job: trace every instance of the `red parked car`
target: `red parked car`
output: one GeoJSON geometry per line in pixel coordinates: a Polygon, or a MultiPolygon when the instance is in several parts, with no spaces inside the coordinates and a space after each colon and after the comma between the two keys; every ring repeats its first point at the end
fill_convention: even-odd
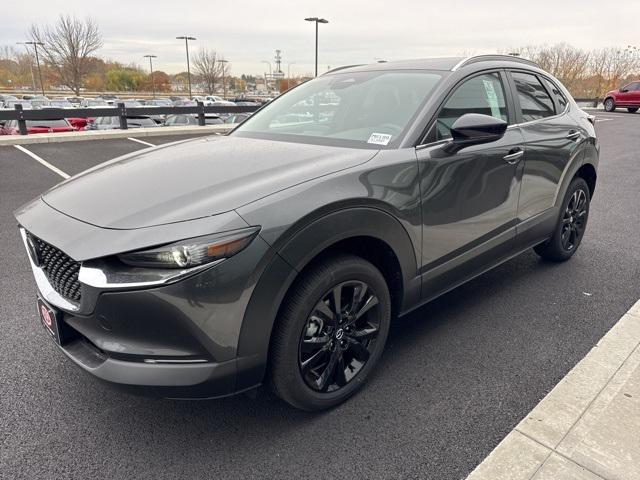
{"type": "Polygon", "coordinates": [[[618,90],[609,91],[605,96],[604,107],[607,112],[612,112],[618,107],[626,107],[630,113],[634,113],[638,111],[640,107],[640,80],[629,83],[618,90]]]}
{"type": "MultiPolygon", "coordinates": [[[[66,119],[57,119],[55,120],[26,120],[27,134],[46,133],[56,133],[77,131],[66,119]]],[[[0,129],[0,135],[18,135],[19,133],[18,120],[8,120],[0,129]]]]}

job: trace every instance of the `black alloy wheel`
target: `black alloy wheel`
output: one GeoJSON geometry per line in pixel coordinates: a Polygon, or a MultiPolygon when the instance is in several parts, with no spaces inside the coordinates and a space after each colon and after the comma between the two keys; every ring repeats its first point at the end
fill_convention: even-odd
{"type": "Polygon", "coordinates": [[[587,194],[582,188],[578,188],[573,193],[563,215],[561,237],[562,246],[568,252],[574,249],[579,243],[585,231],[587,215],[587,194]]]}
{"type": "Polygon", "coordinates": [[[369,359],[380,330],[379,320],[374,315],[370,315],[378,306],[379,302],[376,293],[367,283],[360,281],[347,281],[337,285],[323,295],[312,310],[302,331],[299,346],[299,367],[307,386],[319,392],[331,392],[343,387],[357,376],[369,359]]]}
{"type": "Polygon", "coordinates": [[[590,203],[590,190],[584,178],[576,177],[572,181],[565,194],[557,222],[551,237],[546,241],[534,247],[535,252],[543,258],[553,261],[566,261],[574,254],[583,238],[587,225],[590,203]]]}
{"type": "Polygon", "coordinates": [[[272,336],[269,361],[269,377],[271,386],[276,395],[295,407],[309,411],[317,411],[333,407],[343,402],[357,391],[374,371],[384,349],[391,322],[391,298],[385,278],[373,264],[362,258],[351,254],[341,253],[323,259],[305,269],[290,289],[281,308],[272,336]]]}

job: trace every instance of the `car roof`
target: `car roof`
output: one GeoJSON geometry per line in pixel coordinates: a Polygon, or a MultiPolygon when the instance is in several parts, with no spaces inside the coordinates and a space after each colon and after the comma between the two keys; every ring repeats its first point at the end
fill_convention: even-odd
{"type": "Polygon", "coordinates": [[[392,70],[425,70],[456,71],[466,66],[486,62],[491,62],[512,63],[516,66],[528,65],[529,66],[539,68],[535,62],[523,58],[510,55],[488,54],[490,55],[479,55],[468,57],[440,57],[417,59],[394,61],[383,61],[371,64],[342,66],[331,70],[325,74],[346,71],[369,71],[392,70]]]}

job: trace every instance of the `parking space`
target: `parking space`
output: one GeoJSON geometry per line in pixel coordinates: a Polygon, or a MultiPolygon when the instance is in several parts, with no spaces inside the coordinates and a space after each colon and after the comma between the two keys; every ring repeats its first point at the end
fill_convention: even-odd
{"type": "Polygon", "coordinates": [[[26,145],[22,147],[40,158],[70,175],[74,175],[113,158],[149,147],[199,137],[203,135],[169,135],[140,139],[135,137],[107,140],[98,140],[71,142],[26,145]]]}
{"type": "MultiPolygon", "coordinates": [[[[380,369],[361,393],[337,409],[320,414],[306,414],[290,409],[263,390],[255,399],[243,396],[216,401],[181,402],[134,397],[111,388],[82,373],[58,352],[37,321],[34,303],[35,288],[11,212],[63,178],[15,147],[0,147],[0,239],[3,249],[0,313],[0,425],[6,429],[0,437],[0,477],[13,478],[346,478],[432,478],[442,480],[464,478],[640,297],[640,207],[639,114],[594,112],[602,150],[599,177],[585,238],[577,255],[566,264],[543,263],[532,251],[519,256],[394,323],[380,369]]],[[[25,146],[34,154],[64,172],[71,175],[120,155],[148,147],[130,139],[25,146]]],[[[141,139],[157,145],[180,139],[173,136],[141,139]]]]}

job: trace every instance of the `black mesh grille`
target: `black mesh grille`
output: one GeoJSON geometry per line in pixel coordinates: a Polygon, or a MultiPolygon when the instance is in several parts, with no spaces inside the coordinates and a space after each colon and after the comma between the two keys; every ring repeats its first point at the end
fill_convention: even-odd
{"type": "Polygon", "coordinates": [[[38,253],[40,266],[46,275],[52,287],[62,296],[74,301],[79,302],[81,297],[80,284],[78,280],[78,275],[81,264],[75,261],[60,250],[34,236],[30,236],[38,253]]]}

